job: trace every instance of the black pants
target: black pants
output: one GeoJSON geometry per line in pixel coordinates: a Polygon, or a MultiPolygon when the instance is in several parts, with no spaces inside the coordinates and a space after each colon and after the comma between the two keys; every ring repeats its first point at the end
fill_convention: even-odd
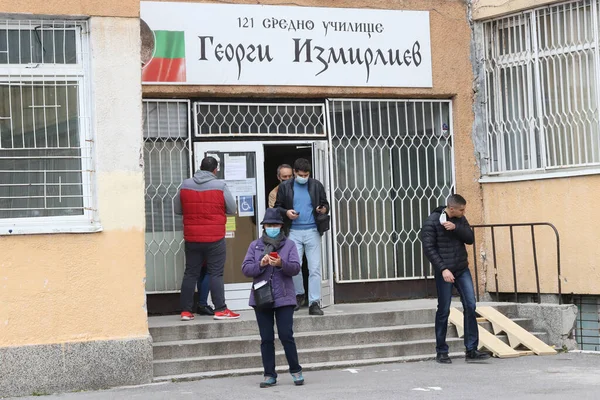
{"type": "Polygon", "coordinates": [[[269,376],[277,379],[274,340],[274,320],[276,319],[278,334],[280,340],[283,346],[291,374],[303,370],[299,364],[297,350],[293,334],[293,322],[294,306],[284,306],[284,307],[262,310],[255,309],[256,317],[259,328],[261,339],[261,352],[264,371],[264,376],[269,376]]]}
{"type": "Polygon", "coordinates": [[[216,242],[206,243],[185,242],[185,250],[186,266],[181,291],[180,304],[182,311],[186,311],[193,312],[195,288],[204,263],[206,261],[207,272],[211,277],[210,290],[215,311],[222,311],[226,309],[223,276],[226,257],[226,247],[225,238],[216,242]]]}

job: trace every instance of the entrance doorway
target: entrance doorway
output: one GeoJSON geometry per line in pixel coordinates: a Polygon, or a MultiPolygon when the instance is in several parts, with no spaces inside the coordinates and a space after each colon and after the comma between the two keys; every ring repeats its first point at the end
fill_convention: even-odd
{"type": "MultiPolygon", "coordinates": [[[[251,279],[245,278],[241,272],[241,265],[250,243],[262,234],[260,223],[264,216],[268,201],[268,194],[279,182],[277,178],[277,167],[282,164],[293,164],[297,158],[305,158],[312,162],[313,171],[312,176],[319,180],[329,189],[327,141],[305,141],[267,142],[258,140],[241,142],[195,142],[193,148],[194,163],[197,167],[205,156],[214,156],[219,162],[217,179],[224,179],[237,202],[238,214],[228,218],[226,241],[227,245],[227,258],[224,276],[226,301],[229,308],[237,310],[249,308],[248,303],[251,287],[251,279]]],[[[322,307],[332,304],[332,263],[331,232],[327,232],[322,239],[322,307]]]]}
{"type": "Polygon", "coordinates": [[[279,165],[287,164],[293,167],[294,161],[299,158],[304,158],[312,162],[312,146],[309,142],[304,144],[265,144],[264,147],[265,161],[264,165],[265,183],[265,193],[268,195],[272,189],[280,183],[277,178],[277,169],[279,165]]]}

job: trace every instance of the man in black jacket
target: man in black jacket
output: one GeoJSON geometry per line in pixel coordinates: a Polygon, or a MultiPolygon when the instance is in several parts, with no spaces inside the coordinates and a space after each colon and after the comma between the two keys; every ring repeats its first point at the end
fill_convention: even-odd
{"type": "Polygon", "coordinates": [[[438,207],[425,221],[421,231],[421,238],[425,254],[435,269],[435,278],[438,297],[438,304],[435,323],[437,363],[450,364],[451,360],[448,355],[448,346],[446,342],[447,327],[453,286],[457,288],[464,309],[464,342],[466,349],[466,361],[483,360],[489,358],[489,354],[478,351],[478,325],[475,312],[476,303],[472,278],[468,266],[468,257],[465,244],[472,244],[474,240],[474,234],[467,220],[464,216],[467,201],[457,193],[449,197],[447,206],[438,207]]]}
{"type": "MultiPolygon", "coordinates": [[[[323,184],[317,180],[310,177],[311,167],[309,161],[301,158],[294,162],[294,178],[282,182],[278,190],[275,205],[284,219],[286,232],[289,228],[289,237],[296,245],[300,260],[306,252],[309,273],[308,286],[309,315],[323,315],[320,305],[321,297],[321,237],[329,228],[329,205],[323,184]]],[[[293,277],[297,301],[296,311],[303,301],[305,294],[302,271],[297,275],[293,277]]]]}

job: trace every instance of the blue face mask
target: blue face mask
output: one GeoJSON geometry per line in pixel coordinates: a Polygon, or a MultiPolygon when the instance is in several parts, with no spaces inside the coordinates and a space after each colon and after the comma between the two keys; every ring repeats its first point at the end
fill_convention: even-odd
{"type": "Polygon", "coordinates": [[[277,227],[266,227],[265,229],[265,233],[271,238],[276,238],[280,233],[281,228],[277,227]]]}
{"type": "Polygon", "coordinates": [[[308,181],[308,178],[304,177],[302,177],[298,176],[297,178],[296,176],[296,182],[303,185],[304,183],[305,185],[308,181]]]}

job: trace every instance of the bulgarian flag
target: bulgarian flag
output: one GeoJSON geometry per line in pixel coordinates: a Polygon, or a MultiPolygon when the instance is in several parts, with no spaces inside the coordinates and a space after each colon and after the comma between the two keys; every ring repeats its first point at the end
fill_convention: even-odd
{"type": "Polygon", "coordinates": [[[153,31],[155,40],[153,56],[150,62],[142,68],[142,81],[147,82],[186,82],[185,55],[185,43],[183,31],[172,31],[159,30],[153,31]]]}

